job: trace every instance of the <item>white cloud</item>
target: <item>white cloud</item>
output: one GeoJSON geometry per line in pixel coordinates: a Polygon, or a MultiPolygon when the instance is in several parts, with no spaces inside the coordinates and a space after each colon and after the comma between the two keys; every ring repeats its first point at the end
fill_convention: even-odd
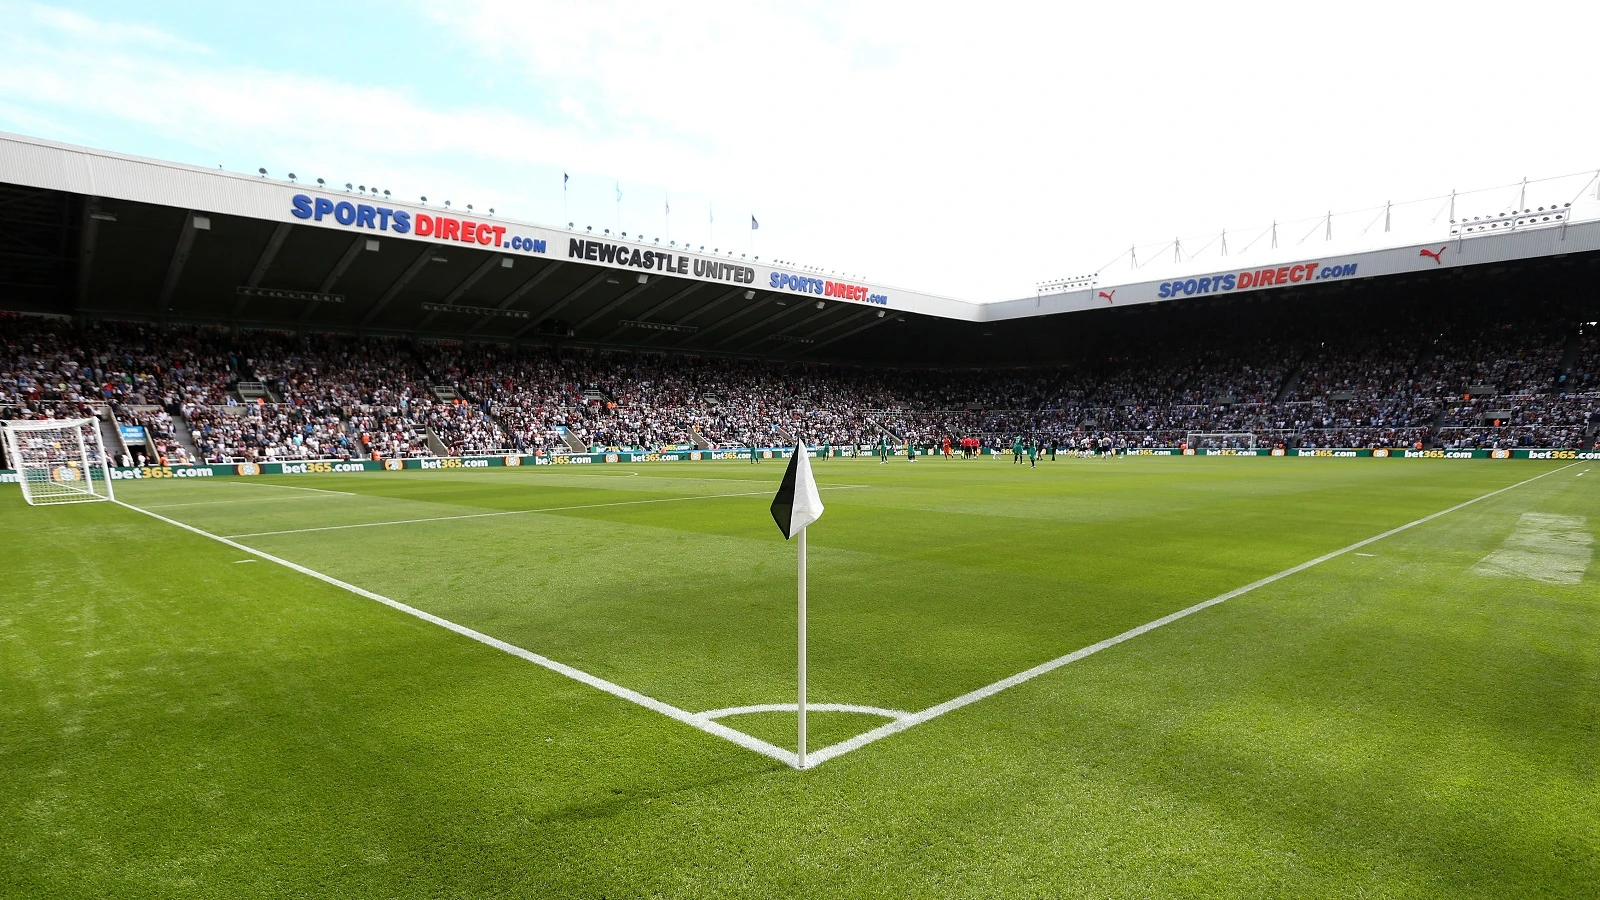
{"type": "MultiPolygon", "coordinates": [[[[1093,268],[1133,243],[1243,229],[1271,221],[1587,167],[1600,127],[1582,115],[1584,86],[1537,46],[1508,51],[1506,22],[1458,5],[1450,13],[1383,5],[1249,7],[895,4],[559,4],[493,0],[413,9],[531,99],[523,103],[430,105],[383,81],[357,83],[233,63],[163,32],[29,8],[28,26],[0,36],[0,117],[17,124],[123,122],[235,167],[309,170],[491,205],[532,219],[616,227],[612,182],[623,182],[622,228],[664,234],[661,195],[673,196],[672,235],[748,249],[748,212],[762,220],[755,250],[976,300],[1028,294],[1034,281],[1093,268]],[[563,197],[558,174],[572,171],[573,188],[563,197]],[[706,223],[708,204],[719,210],[715,232],[706,223]],[[1511,56],[1530,63],[1483,68],[1511,56]]],[[[1600,16],[1586,5],[1544,14],[1568,33],[1592,33],[1600,16]]]]}

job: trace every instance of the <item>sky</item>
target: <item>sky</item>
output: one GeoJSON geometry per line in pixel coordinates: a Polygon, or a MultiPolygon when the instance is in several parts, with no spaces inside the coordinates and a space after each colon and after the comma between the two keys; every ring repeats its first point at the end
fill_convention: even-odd
{"type": "Polygon", "coordinates": [[[1384,202],[1397,202],[1394,227],[1432,239],[1449,191],[1497,187],[1462,197],[1460,213],[1495,211],[1519,199],[1521,178],[1573,177],[1533,183],[1528,203],[1599,202],[1590,178],[1600,165],[1600,123],[1583,43],[1600,31],[1600,4],[1494,3],[1152,4],[760,3],[469,2],[79,3],[0,3],[0,130],[225,170],[363,184],[541,224],[586,226],[803,264],[886,284],[979,301],[1034,295],[1037,283],[1084,274],[1143,281],[1149,266],[1205,266],[1223,229],[1236,256],[1277,219],[1283,246],[1326,240],[1315,218],[1332,211],[1341,241],[1374,224],[1384,202]]]}

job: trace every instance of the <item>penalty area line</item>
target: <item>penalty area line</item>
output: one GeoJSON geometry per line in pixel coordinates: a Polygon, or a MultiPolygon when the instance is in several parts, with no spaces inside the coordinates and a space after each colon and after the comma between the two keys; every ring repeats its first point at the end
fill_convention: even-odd
{"type": "Polygon", "coordinates": [[[706,718],[478,631],[309,568],[208,532],[193,526],[118,500],[114,502],[118,505],[281,566],[433,624],[624,700],[793,767],[798,765],[797,754],[706,718]]]}
{"type": "Polygon", "coordinates": [[[896,720],[842,742],[808,753],[808,769],[887,737],[967,706],[1129,640],[1298,573],[1472,505],[1579,464],[1572,463],[1466,501],[1315,558],[1152,621],[952,699],[896,720]]]}

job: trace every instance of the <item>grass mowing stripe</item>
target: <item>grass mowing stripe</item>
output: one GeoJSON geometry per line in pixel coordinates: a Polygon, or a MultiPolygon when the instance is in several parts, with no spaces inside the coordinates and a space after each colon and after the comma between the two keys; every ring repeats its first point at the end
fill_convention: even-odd
{"type": "MultiPolygon", "coordinates": [[[[154,509],[173,509],[200,506],[223,505],[234,505],[248,503],[277,503],[304,502],[325,499],[318,496],[288,495],[289,496],[278,495],[274,496],[261,496],[249,498],[235,498],[223,500],[196,501],[165,504],[152,504],[147,508],[154,509]]],[[[354,497],[363,497],[367,495],[347,493],[339,493],[335,496],[354,497]]]]}
{"type": "Polygon", "coordinates": [[[330,494],[353,496],[359,496],[352,492],[338,491],[298,486],[285,485],[268,482],[244,481],[232,481],[224,483],[236,485],[243,485],[284,489],[330,494]]]}
{"type": "Polygon", "coordinates": [[[814,766],[981,700],[1136,637],[1343,555],[1477,503],[1577,465],[1572,463],[1482,495],[1299,564],[1047,662],[836,744],[808,753],[808,762],[814,766]]]}
{"type": "Polygon", "coordinates": [[[796,754],[643,694],[446,619],[322,573],[122,501],[114,501],[120,506],[253,555],[413,616],[648,709],[794,767],[798,761],[796,754]]]}
{"type": "Polygon", "coordinates": [[[769,491],[757,491],[641,500],[609,502],[605,503],[517,510],[506,510],[490,512],[419,518],[368,523],[359,523],[228,535],[229,538],[241,538],[293,534],[442,521],[518,515],[547,512],[562,511],[716,498],[764,495],[769,491]]]}
{"type": "Polygon", "coordinates": [[[771,491],[759,491],[727,493],[613,502],[517,510],[506,510],[482,513],[463,514],[368,523],[361,523],[226,535],[229,539],[293,534],[443,521],[507,516],[562,511],[721,498],[766,495],[771,491]]]}

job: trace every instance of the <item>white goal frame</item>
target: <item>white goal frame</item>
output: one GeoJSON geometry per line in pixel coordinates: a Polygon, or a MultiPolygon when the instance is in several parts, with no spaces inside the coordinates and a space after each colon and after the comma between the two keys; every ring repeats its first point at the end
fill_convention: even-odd
{"type": "Polygon", "coordinates": [[[115,501],[109,460],[100,435],[98,419],[79,419],[13,420],[0,423],[7,459],[16,471],[24,499],[30,506],[51,505],[82,502],[115,501]],[[52,432],[58,434],[54,441],[46,435],[52,432]]]}

